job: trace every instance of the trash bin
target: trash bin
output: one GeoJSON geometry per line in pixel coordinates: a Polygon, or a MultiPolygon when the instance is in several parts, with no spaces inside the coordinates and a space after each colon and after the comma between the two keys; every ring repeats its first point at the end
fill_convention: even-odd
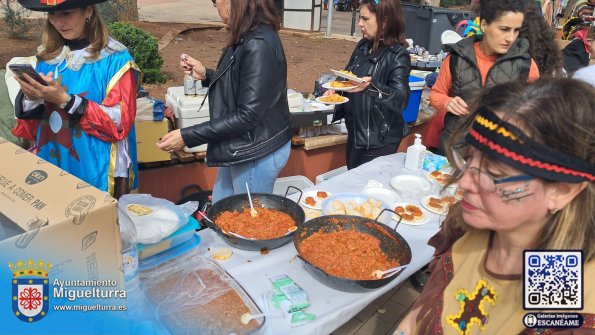
{"type": "Polygon", "coordinates": [[[285,0],[283,7],[283,27],[285,28],[309,31],[320,31],[322,8],[322,0],[285,0]]]}
{"type": "Polygon", "coordinates": [[[421,78],[414,76],[409,76],[409,84],[411,93],[409,98],[407,107],[402,114],[403,118],[406,123],[416,122],[417,120],[421,99],[421,94],[423,89],[425,85],[425,80],[421,78]]]}
{"type": "Polygon", "coordinates": [[[441,35],[445,30],[454,30],[456,25],[464,19],[472,19],[472,12],[468,11],[435,7],[406,3],[401,3],[404,12],[406,37],[413,39],[414,44],[424,47],[431,54],[438,54],[442,48],[441,35]]]}

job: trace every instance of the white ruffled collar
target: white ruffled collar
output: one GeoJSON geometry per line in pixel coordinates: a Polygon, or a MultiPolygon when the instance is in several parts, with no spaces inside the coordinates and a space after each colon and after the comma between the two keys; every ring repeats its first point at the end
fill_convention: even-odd
{"type": "MultiPolygon", "coordinates": [[[[123,44],[110,37],[107,46],[103,49],[102,49],[97,58],[92,59],[88,58],[90,55],[87,48],[72,51],[68,46],[64,46],[59,56],[51,60],[45,61],[47,64],[56,65],[56,71],[54,71],[54,78],[58,79],[59,73],[67,68],[73,71],[79,71],[84,64],[89,64],[97,62],[113,54],[118,53],[127,49],[123,44]]],[[[45,48],[43,45],[38,47],[38,52],[42,52],[45,48]]]]}

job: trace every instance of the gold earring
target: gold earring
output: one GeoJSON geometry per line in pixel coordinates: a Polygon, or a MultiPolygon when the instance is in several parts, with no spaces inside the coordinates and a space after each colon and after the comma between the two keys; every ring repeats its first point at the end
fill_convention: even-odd
{"type": "Polygon", "coordinates": [[[549,209],[549,213],[552,215],[554,215],[560,210],[558,209],[552,209],[550,211],[549,209]]]}

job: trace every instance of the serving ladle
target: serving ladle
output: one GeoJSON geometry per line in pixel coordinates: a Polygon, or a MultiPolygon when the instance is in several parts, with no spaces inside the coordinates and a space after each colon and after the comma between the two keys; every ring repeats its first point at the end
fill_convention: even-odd
{"type": "Polygon", "coordinates": [[[242,323],[243,324],[248,324],[252,319],[256,319],[262,317],[268,316],[268,315],[263,313],[257,314],[250,314],[249,312],[242,314],[240,320],[242,323]]]}
{"type": "MultiPolygon", "coordinates": [[[[237,234],[233,232],[229,232],[222,230],[224,233],[235,236],[239,238],[248,239],[255,239],[253,238],[248,238],[241,235],[237,234]]],[[[200,215],[202,215],[203,218],[214,224],[214,222],[208,217],[207,217],[206,213],[202,212],[199,211],[200,215]]]]}
{"type": "Polygon", "coordinates": [[[248,196],[251,209],[250,210],[250,214],[252,218],[254,218],[258,216],[258,213],[254,208],[248,184],[246,181],[246,187],[248,196]]]}
{"type": "Polygon", "coordinates": [[[385,270],[375,270],[372,274],[372,276],[374,276],[379,279],[380,279],[392,276],[399,273],[406,268],[406,265],[401,265],[403,266],[399,266],[385,270]]]}

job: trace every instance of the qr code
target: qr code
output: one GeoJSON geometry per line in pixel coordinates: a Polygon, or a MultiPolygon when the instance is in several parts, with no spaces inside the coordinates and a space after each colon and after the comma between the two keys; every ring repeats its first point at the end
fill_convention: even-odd
{"type": "Polygon", "coordinates": [[[583,309],[583,274],[582,251],[532,251],[524,251],[524,309],[555,309],[559,310],[568,309],[583,309]]]}

